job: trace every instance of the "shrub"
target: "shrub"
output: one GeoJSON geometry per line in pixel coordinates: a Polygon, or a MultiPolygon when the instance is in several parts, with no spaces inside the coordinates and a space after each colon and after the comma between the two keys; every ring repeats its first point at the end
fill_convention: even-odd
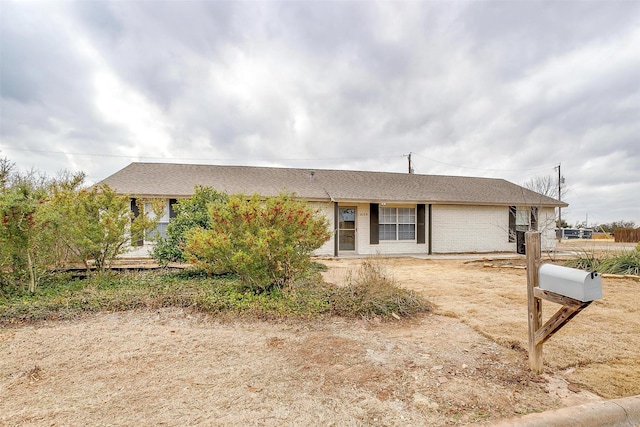
{"type": "Polygon", "coordinates": [[[565,265],[570,267],[610,274],[640,275],[640,249],[636,248],[635,250],[618,252],[613,254],[608,254],[599,258],[592,254],[587,252],[582,253],[572,260],[567,261],[565,265]]]}
{"type": "Polygon", "coordinates": [[[356,272],[350,272],[346,286],[336,288],[331,300],[334,314],[349,317],[355,316],[370,317],[376,316],[389,317],[394,315],[401,316],[410,316],[431,310],[430,304],[415,292],[398,287],[395,282],[386,272],[383,265],[375,260],[369,260],[364,262],[356,272]]]}
{"type": "Polygon", "coordinates": [[[166,237],[159,237],[151,253],[151,257],[155,259],[159,264],[165,266],[171,262],[187,262],[184,252],[184,248],[186,243],[186,233],[191,229],[197,227],[205,229],[210,228],[210,220],[207,214],[207,204],[218,201],[226,201],[228,198],[226,194],[218,192],[210,187],[203,187],[197,186],[192,197],[188,199],[179,200],[174,206],[175,218],[172,218],[167,227],[166,237]]]}
{"type": "Polygon", "coordinates": [[[9,188],[2,188],[0,192],[0,283],[3,287],[12,282],[22,283],[26,281],[30,292],[34,292],[37,284],[46,272],[49,265],[53,262],[52,255],[54,243],[54,236],[48,223],[41,214],[41,206],[46,200],[46,191],[44,187],[28,180],[24,180],[9,188]]]}
{"type": "Polygon", "coordinates": [[[146,212],[135,217],[130,209],[130,200],[128,196],[119,195],[105,183],[89,188],[80,188],[81,181],[70,185],[54,185],[50,202],[46,205],[47,219],[55,228],[58,238],[70,252],[88,268],[90,261],[94,262],[96,268],[103,271],[117,256],[127,252],[130,235],[137,235],[156,227],[158,218],[163,206],[159,201],[152,201],[155,220],[146,212]]]}
{"type": "Polygon", "coordinates": [[[311,253],[329,239],[328,221],[321,213],[312,209],[307,202],[295,199],[292,195],[283,194],[262,201],[256,194],[249,199],[241,195],[230,196],[228,200],[211,203],[208,208],[210,228],[197,227],[187,233],[186,253],[189,257],[189,261],[211,273],[231,272],[237,275],[250,289],[257,293],[267,291],[274,287],[281,289],[305,272],[311,264],[311,253]]]}
{"type": "Polygon", "coordinates": [[[595,271],[599,271],[598,268],[600,262],[598,258],[592,253],[588,251],[583,251],[578,253],[574,259],[569,260],[564,263],[565,266],[584,270],[595,271]]]}

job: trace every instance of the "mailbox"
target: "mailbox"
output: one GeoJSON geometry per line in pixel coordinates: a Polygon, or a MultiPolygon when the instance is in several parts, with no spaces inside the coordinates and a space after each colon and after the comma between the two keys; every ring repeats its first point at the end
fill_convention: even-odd
{"type": "Polygon", "coordinates": [[[592,272],[550,264],[544,264],[539,267],[539,288],[572,298],[583,302],[592,301],[596,299],[602,298],[602,287],[601,278],[597,272],[592,272]]]}

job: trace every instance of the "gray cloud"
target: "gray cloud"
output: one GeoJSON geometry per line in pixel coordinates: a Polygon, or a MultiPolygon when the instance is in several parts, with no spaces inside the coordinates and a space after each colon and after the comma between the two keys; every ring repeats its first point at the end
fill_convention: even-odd
{"type": "Polygon", "coordinates": [[[4,2],[1,27],[0,152],[24,167],[32,166],[50,173],[66,168],[86,171],[93,180],[100,180],[133,160],[149,158],[184,161],[405,171],[407,159],[401,156],[413,152],[416,172],[502,177],[521,184],[534,175],[554,175],[554,166],[560,163],[570,189],[568,215],[582,220],[586,213],[602,222],[627,218],[640,223],[640,204],[634,194],[640,193],[638,140],[640,136],[640,56],[635,52],[640,38],[640,3],[619,1],[553,2],[248,2],[53,2],[41,3],[4,2]]]}

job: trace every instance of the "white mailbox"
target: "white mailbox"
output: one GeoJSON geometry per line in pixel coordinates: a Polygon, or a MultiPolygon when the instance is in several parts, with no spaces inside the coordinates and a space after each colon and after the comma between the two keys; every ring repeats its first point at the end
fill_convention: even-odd
{"type": "Polygon", "coordinates": [[[592,301],[596,299],[602,298],[602,285],[601,278],[597,272],[592,272],[550,264],[544,264],[539,267],[539,288],[572,298],[584,302],[592,301]]]}

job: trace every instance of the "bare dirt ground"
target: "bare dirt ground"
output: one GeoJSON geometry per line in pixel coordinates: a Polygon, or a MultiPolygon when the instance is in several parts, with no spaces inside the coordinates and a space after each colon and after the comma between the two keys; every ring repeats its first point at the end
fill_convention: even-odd
{"type": "MultiPolygon", "coordinates": [[[[82,319],[0,329],[0,425],[36,426],[87,425],[258,425],[262,426],[301,425],[416,425],[447,425],[485,423],[522,414],[582,403],[595,398],[640,394],[640,338],[639,291],[640,283],[632,280],[604,280],[604,299],[595,302],[544,345],[546,374],[537,377],[527,369],[526,278],[524,270],[498,267],[520,264],[521,260],[484,260],[478,255],[480,261],[391,258],[377,260],[400,285],[416,290],[437,305],[435,312],[418,319],[389,322],[335,319],[302,322],[220,321],[204,315],[178,309],[95,314],[82,319]]],[[[363,260],[326,260],[328,281],[339,282],[363,260]]],[[[545,302],[545,319],[556,309],[545,302]]]]}

